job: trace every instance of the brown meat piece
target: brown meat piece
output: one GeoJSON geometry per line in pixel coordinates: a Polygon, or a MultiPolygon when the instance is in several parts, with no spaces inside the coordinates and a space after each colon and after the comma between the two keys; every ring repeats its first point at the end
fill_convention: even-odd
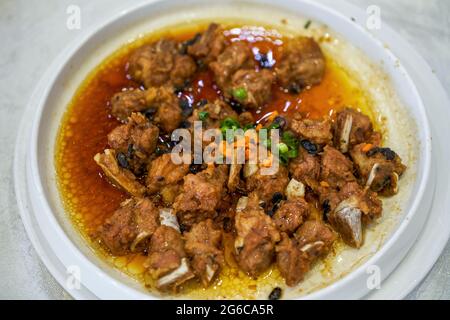
{"type": "Polygon", "coordinates": [[[316,155],[309,154],[303,147],[299,147],[299,157],[292,159],[289,163],[289,171],[293,178],[314,189],[317,189],[319,177],[320,177],[320,158],[316,155]]]}
{"type": "Polygon", "coordinates": [[[271,200],[274,194],[278,192],[284,194],[286,187],[289,182],[288,171],[285,166],[280,165],[277,172],[272,175],[262,175],[260,169],[254,174],[248,177],[246,181],[247,192],[255,192],[259,198],[267,203],[271,200]]]}
{"type": "Polygon", "coordinates": [[[206,219],[214,217],[226,190],[224,186],[227,179],[227,166],[221,166],[215,167],[211,165],[206,169],[197,174],[189,174],[184,177],[184,181],[182,193],[176,198],[173,207],[176,211],[178,218],[183,225],[189,227],[196,223],[206,219]]]}
{"type": "Polygon", "coordinates": [[[280,62],[279,63],[276,68],[277,77],[279,82],[283,87],[292,91],[297,92],[306,87],[317,85],[322,81],[325,71],[325,58],[318,44],[312,38],[304,37],[299,37],[286,43],[284,52],[280,62]]]}
{"type": "Polygon", "coordinates": [[[155,150],[159,134],[159,129],[150,123],[146,117],[139,113],[132,113],[126,124],[118,126],[108,134],[108,143],[117,153],[122,153],[128,163],[134,172],[138,172],[143,164],[146,163],[149,157],[155,150]]]}
{"type": "Polygon", "coordinates": [[[294,235],[298,243],[300,250],[307,253],[309,261],[313,261],[320,257],[325,256],[330,251],[333,244],[336,239],[336,235],[329,226],[322,222],[318,221],[308,220],[296,231],[295,235],[294,235]]]}
{"type": "Polygon", "coordinates": [[[218,56],[217,60],[213,62],[209,65],[215,76],[215,80],[219,87],[223,89],[228,88],[232,77],[237,70],[241,69],[245,69],[252,68],[254,64],[252,52],[250,48],[246,43],[242,42],[234,42],[229,46],[218,56]]]}
{"type": "Polygon", "coordinates": [[[225,49],[228,44],[228,42],[223,32],[223,28],[215,23],[211,23],[206,31],[202,33],[198,40],[188,47],[188,53],[196,59],[206,65],[215,60],[225,49]]]}
{"type": "Polygon", "coordinates": [[[352,147],[363,142],[379,145],[381,139],[381,135],[373,130],[373,126],[368,116],[367,116],[356,110],[350,108],[346,108],[343,110],[338,112],[336,118],[334,130],[334,144],[340,151],[345,153],[352,149],[352,147]]]}
{"type": "Polygon", "coordinates": [[[331,121],[327,119],[322,121],[306,119],[302,119],[300,115],[296,114],[292,120],[289,125],[291,130],[303,139],[308,140],[318,145],[331,144],[332,138],[333,138],[332,131],[332,126],[331,121]]]}
{"type": "Polygon", "coordinates": [[[180,233],[172,227],[161,225],[152,236],[149,247],[149,255],[146,264],[151,275],[154,279],[158,279],[157,286],[160,290],[171,289],[176,290],[181,284],[195,276],[187,264],[186,254],[184,248],[184,242],[180,233]]]}
{"type": "Polygon", "coordinates": [[[363,184],[370,187],[374,191],[386,196],[390,196],[395,195],[398,191],[398,180],[406,169],[406,166],[402,164],[401,158],[393,151],[387,148],[374,147],[365,152],[366,144],[360,144],[353,148],[350,153],[363,184]]]}
{"type": "Polygon", "coordinates": [[[155,109],[155,114],[152,120],[165,132],[170,133],[179,127],[181,123],[182,119],[182,111],[177,98],[173,91],[172,87],[165,86],[163,87],[155,88],[151,88],[146,91],[146,99],[148,104],[151,108],[155,109]]]}
{"type": "Polygon", "coordinates": [[[255,109],[262,106],[271,99],[272,84],[275,78],[272,72],[266,69],[258,71],[251,69],[240,69],[232,77],[231,84],[231,88],[225,90],[225,95],[230,98],[232,97],[244,106],[255,109]],[[241,98],[233,96],[233,92],[240,89],[245,89],[245,97],[241,98]]]}
{"type": "Polygon", "coordinates": [[[326,182],[331,188],[341,187],[349,182],[356,181],[356,179],[353,174],[353,163],[340,152],[334,148],[330,146],[325,146],[321,161],[321,180],[326,182]]]}
{"type": "Polygon", "coordinates": [[[192,116],[187,120],[191,123],[190,128],[193,128],[193,121],[201,121],[199,118],[199,112],[207,112],[208,116],[203,121],[203,128],[206,129],[219,128],[222,121],[227,118],[231,118],[237,120],[238,116],[236,112],[225,102],[218,99],[213,102],[205,104],[203,107],[197,108],[194,110],[192,116]]]}
{"type": "Polygon", "coordinates": [[[105,149],[103,154],[98,153],[94,157],[94,161],[100,166],[107,177],[114,185],[121,188],[130,194],[136,197],[142,197],[145,193],[146,190],[144,186],[138,182],[136,177],[130,170],[120,166],[117,159],[117,155],[114,149],[105,149]]]}
{"type": "Polygon", "coordinates": [[[185,233],[185,238],[186,242],[185,249],[188,255],[191,259],[191,265],[195,274],[199,277],[203,285],[206,287],[211,283],[215,276],[219,273],[220,269],[224,262],[224,255],[220,248],[222,236],[222,232],[214,227],[212,220],[208,219],[206,220],[194,225],[189,232],[185,233]]]}
{"type": "Polygon", "coordinates": [[[309,207],[307,202],[302,198],[294,198],[294,199],[283,201],[278,209],[275,213],[273,217],[276,225],[280,231],[285,232],[289,234],[293,233],[306,219],[309,215],[309,207]]]}
{"type": "Polygon", "coordinates": [[[238,119],[239,122],[243,127],[247,125],[253,125],[255,124],[255,120],[251,112],[246,111],[239,114],[238,119]]]}
{"type": "Polygon", "coordinates": [[[159,192],[164,188],[179,184],[185,176],[189,171],[189,164],[176,164],[172,161],[170,152],[160,156],[149,163],[148,168],[148,172],[146,180],[147,190],[149,194],[159,192]]]}
{"type": "Polygon", "coordinates": [[[124,255],[132,251],[139,251],[144,248],[142,244],[155,232],[159,225],[159,214],[158,210],[148,198],[138,199],[132,198],[123,202],[118,209],[114,212],[112,216],[106,219],[104,223],[99,227],[98,232],[100,240],[110,251],[114,255],[124,255]]]}
{"type": "Polygon", "coordinates": [[[190,56],[181,54],[179,44],[173,40],[163,39],[153,43],[139,48],[130,56],[128,72],[134,80],[141,82],[147,89],[154,86],[171,85],[176,87],[185,85],[186,80],[190,79],[194,74],[196,70],[196,64],[190,56]]]}
{"type": "Polygon", "coordinates": [[[111,112],[113,116],[122,121],[126,121],[130,115],[134,112],[139,112],[148,109],[148,105],[145,96],[147,95],[144,91],[137,89],[132,90],[124,91],[114,94],[111,100],[111,112]]]}
{"type": "MultiPolygon", "coordinates": [[[[280,240],[280,235],[272,219],[260,208],[249,205],[245,210],[237,212],[235,219],[235,226],[237,235],[235,243],[237,261],[240,268],[249,275],[255,277],[267,269],[273,261],[275,249],[275,243],[280,240]]],[[[258,202],[256,194],[252,194],[250,198],[256,198],[254,202],[258,202]]],[[[253,201],[250,199],[249,204],[253,201]]]]}
{"type": "Polygon", "coordinates": [[[282,233],[281,236],[282,240],[276,247],[276,260],[277,266],[281,274],[285,280],[288,286],[294,286],[303,280],[305,274],[309,271],[310,267],[310,261],[307,253],[299,249],[297,241],[294,239],[290,239],[286,233],[282,233]]]}

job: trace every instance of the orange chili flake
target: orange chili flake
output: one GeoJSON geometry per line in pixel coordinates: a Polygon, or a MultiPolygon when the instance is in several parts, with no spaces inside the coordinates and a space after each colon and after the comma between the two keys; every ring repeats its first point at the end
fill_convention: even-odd
{"type": "Polygon", "coordinates": [[[270,116],[267,118],[267,122],[271,122],[279,115],[278,111],[273,111],[275,112],[272,112],[270,116]]]}
{"type": "Polygon", "coordinates": [[[367,152],[373,148],[373,144],[368,144],[370,143],[366,144],[362,147],[362,151],[365,152],[367,152]]]}
{"type": "Polygon", "coordinates": [[[320,184],[322,187],[330,187],[330,185],[325,181],[321,181],[320,184]]]}

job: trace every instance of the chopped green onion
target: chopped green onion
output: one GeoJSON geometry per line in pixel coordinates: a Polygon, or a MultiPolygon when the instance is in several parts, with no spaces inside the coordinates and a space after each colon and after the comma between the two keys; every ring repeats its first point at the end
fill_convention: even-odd
{"type": "Polygon", "coordinates": [[[248,124],[244,126],[243,129],[245,131],[252,129],[253,129],[257,126],[254,124],[248,124]]]}
{"type": "Polygon", "coordinates": [[[280,124],[275,122],[271,123],[267,128],[269,130],[274,129],[278,129],[280,128],[280,124]]]}
{"type": "Polygon", "coordinates": [[[209,112],[205,111],[201,111],[201,113],[200,111],[198,115],[199,119],[199,120],[204,121],[208,118],[209,114],[209,112]]]}
{"type": "Polygon", "coordinates": [[[235,99],[239,101],[244,101],[247,97],[247,93],[246,89],[241,87],[242,88],[239,88],[233,89],[232,94],[235,99]]]}
{"type": "Polygon", "coordinates": [[[313,21],[309,20],[305,23],[304,28],[307,29],[310,27],[310,26],[312,22],[313,21]]]}
{"type": "Polygon", "coordinates": [[[288,153],[289,149],[289,147],[284,143],[279,143],[278,146],[279,152],[283,154],[284,154],[288,153]]]}
{"type": "Polygon", "coordinates": [[[287,153],[288,158],[296,158],[298,155],[298,148],[296,149],[290,149],[287,153]]]}

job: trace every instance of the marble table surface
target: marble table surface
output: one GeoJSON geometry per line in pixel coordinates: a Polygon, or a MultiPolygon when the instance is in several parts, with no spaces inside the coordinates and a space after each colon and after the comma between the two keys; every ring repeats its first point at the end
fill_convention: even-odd
{"type": "MultiPolygon", "coordinates": [[[[97,15],[107,16],[124,8],[128,5],[127,1],[113,0],[99,0],[95,1],[81,0],[1,0],[0,4],[0,38],[3,42],[0,46],[0,240],[0,299],[70,299],[70,297],[57,283],[42,264],[28,239],[18,213],[13,185],[12,169],[15,140],[19,122],[33,88],[53,58],[84,29],[95,23],[97,15]],[[71,5],[78,5],[81,10],[81,30],[70,30],[66,27],[67,9],[71,5]]],[[[450,0],[348,0],[365,10],[369,5],[378,5],[381,9],[381,18],[385,21],[414,46],[435,71],[445,88],[450,89],[450,0]]],[[[411,299],[450,299],[450,244],[448,244],[441,257],[426,278],[407,298],[411,299]]]]}

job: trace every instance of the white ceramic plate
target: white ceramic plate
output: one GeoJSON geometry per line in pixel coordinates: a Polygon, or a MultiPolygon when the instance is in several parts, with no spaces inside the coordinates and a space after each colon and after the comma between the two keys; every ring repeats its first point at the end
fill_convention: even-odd
{"type": "MultiPolygon", "coordinates": [[[[65,267],[76,265],[81,267],[83,276],[82,283],[98,297],[103,298],[151,298],[138,284],[109,268],[103,263],[87,248],[85,243],[76,235],[66,217],[53,214],[58,210],[53,207],[59,200],[56,194],[49,192],[54,186],[54,180],[48,177],[48,160],[45,155],[53,154],[53,144],[44,143],[38,138],[59,126],[59,113],[54,110],[46,110],[51,100],[72,81],[78,84],[83,79],[69,79],[66,75],[70,68],[82,62],[88,66],[96,63],[86,58],[95,54],[100,39],[114,38],[116,31],[128,28],[130,32],[135,32],[136,23],[145,18],[150,18],[184,5],[191,7],[202,1],[172,1],[163,3],[157,2],[148,3],[138,10],[133,9],[114,18],[103,27],[86,39],[79,41],[59,57],[50,70],[46,85],[39,96],[32,102],[37,113],[33,123],[31,135],[32,139],[27,159],[26,176],[30,201],[22,201],[31,204],[40,228],[50,247],[65,267]]],[[[383,278],[387,277],[405,255],[417,236],[425,220],[432,194],[431,187],[427,182],[430,157],[430,149],[426,118],[418,96],[414,96],[415,87],[409,87],[415,108],[416,121],[421,124],[419,135],[425,140],[420,159],[421,168],[416,189],[417,198],[413,200],[409,211],[395,233],[377,254],[364,265],[334,284],[309,296],[311,298],[360,298],[367,293],[365,266],[374,264],[381,265],[384,272],[383,278]],[[419,207],[421,215],[413,215],[419,207]],[[427,196],[422,198],[423,191],[427,191],[427,196]]],[[[392,57],[378,47],[384,45],[375,40],[356,24],[350,22],[349,16],[339,15],[317,4],[304,1],[278,1],[277,6],[285,7],[317,20],[325,19],[332,28],[341,33],[355,35],[349,38],[367,49],[375,60],[386,59],[391,62],[392,57]]],[[[110,43],[111,51],[131,35],[123,32],[123,36],[110,43]]],[[[406,72],[392,71],[397,81],[404,79],[411,86],[406,72]]],[[[387,42],[393,48],[401,45],[387,42]]],[[[20,210],[24,213],[28,209],[22,205],[20,210]]],[[[258,1],[267,4],[275,1],[258,1]]]]}

